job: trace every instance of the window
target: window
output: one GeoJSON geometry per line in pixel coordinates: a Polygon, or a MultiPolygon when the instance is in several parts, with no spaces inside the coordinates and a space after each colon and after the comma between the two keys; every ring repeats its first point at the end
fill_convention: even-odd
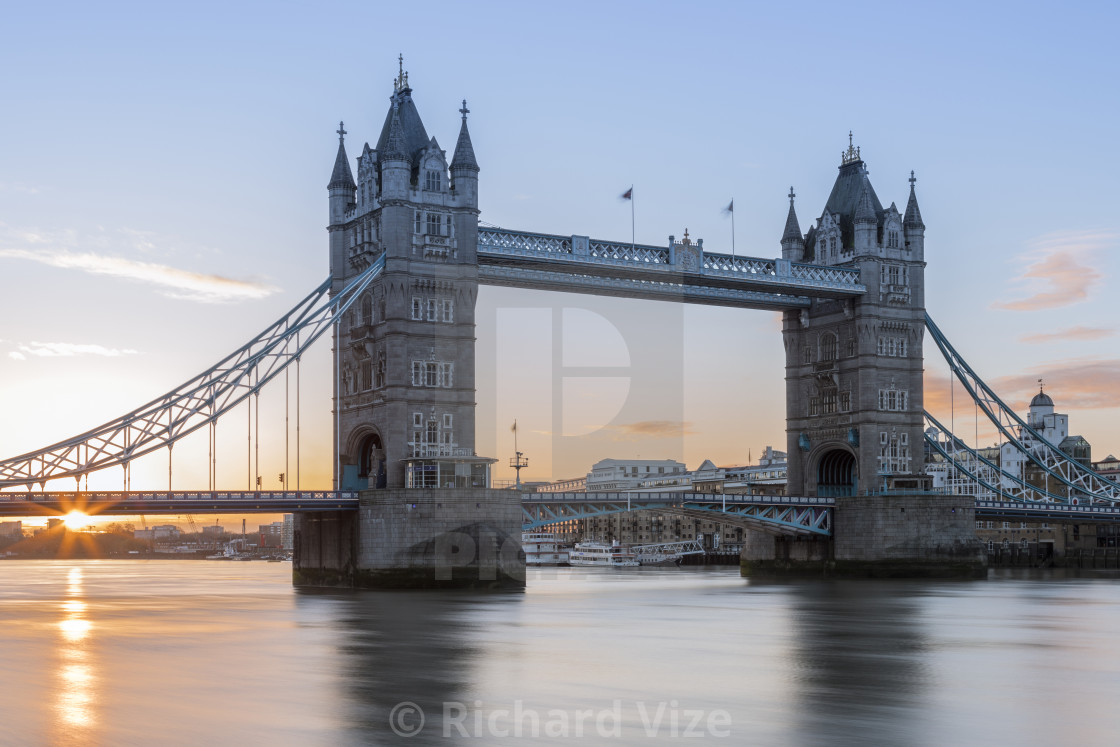
{"type": "Polygon", "coordinates": [[[841,412],[849,412],[851,408],[850,401],[851,397],[849,392],[841,392],[839,396],[839,407],[841,412]]]}
{"type": "Polygon", "coordinates": [[[385,385],[386,371],[386,359],[384,350],[380,350],[378,354],[374,376],[374,384],[375,388],[383,388],[385,385]]]}
{"type": "Polygon", "coordinates": [[[412,309],[411,316],[412,320],[423,320],[423,300],[418,297],[412,297],[412,309]]]}
{"type": "Polygon", "coordinates": [[[414,224],[414,233],[418,234],[421,233],[421,211],[415,211],[414,224]]]}
{"type": "Polygon", "coordinates": [[[372,304],[369,295],[362,296],[360,307],[359,322],[359,326],[363,326],[372,323],[372,304]]]}
{"type": "Polygon", "coordinates": [[[820,414],[820,397],[811,397],[809,401],[809,415],[814,416],[820,414]]]}
{"type": "Polygon", "coordinates": [[[442,302],[442,316],[441,321],[445,323],[452,323],[454,320],[454,302],[450,299],[444,299],[442,302]]]}
{"type": "Polygon", "coordinates": [[[836,359],[837,355],[837,339],[835,335],[831,333],[824,333],[820,339],[820,361],[832,361],[836,359]]]}
{"type": "Polygon", "coordinates": [[[803,350],[803,363],[807,364],[811,363],[812,359],[811,346],[806,345],[803,350]]]}
{"type": "Polygon", "coordinates": [[[900,337],[880,337],[878,340],[877,352],[879,356],[896,357],[907,357],[907,338],[904,336],[900,337]]]}
{"type": "Polygon", "coordinates": [[[426,174],[426,185],[425,187],[427,191],[439,191],[441,187],[441,177],[440,172],[428,170],[426,174]]]}
{"type": "Polygon", "coordinates": [[[433,322],[438,320],[437,313],[437,299],[429,298],[426,303],[427,307],[427,321],[433,322]]]}
{"type": "Polygon", "coordinates": [[[367,390],[371,388],[371,361],[367,359],[360,362],[360,368],[359,389],[363,391],[367,390]]]}
{"type": "Polygon", "coordinates": [[[427,234],[430,235],[437,236],[442,235],[442,219],[441,215],[429,213],[427,216],[427,234]]]}
{"type": "Polygon", "coordinates": [[[445,413],[442,418],[443,422],[443,428],[448,429],[452,428],[453,416],[445,413]]]}
{"type": "Polygon", "coordinates": [[[828,390],[823,393],[821,400],[823,414],[833,414],[836,412],[837,402],[837,395],[835,390],[828,390]]]}
{"type": "Polygon", "coordinates": [[[422,413],[418,412],[413,412],[413,427],[418,428],[422,426],[423,421],[423,417],[422,413]]]}
{"type": "Polygon", "coordinates": [[[848,356],[852,357],[856,356],[857,352],[857,342],[855,337],[849,337],[848,340],[848,356]]]}
{"type": "Polygon", "coordinates": [[[907,391],[892,388],[879,390],[878,409],[886,411],[906,411],[907,407],[907,391]]]}
{"type": "Polygon", "coordinates": [[[416,387],[439,388],[449,388],[453,386],[453,370],[454,364],[450,362],[424,361],[412,361],[412,385],[416,387]]]}

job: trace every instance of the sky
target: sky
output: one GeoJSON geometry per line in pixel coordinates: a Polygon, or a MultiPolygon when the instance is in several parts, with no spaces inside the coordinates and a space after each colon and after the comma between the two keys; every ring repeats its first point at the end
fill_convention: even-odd
{"type": "MultiPolygon", "coordinates": [[[[426,130],[452,155],[464,97],[480,173],[481,220],[506,228],[630,241],[650,244],[667,245],[669,235],[703,238],[708,251],[731,251],[732,221],[722,209],[734,198],[734,245],[738,255],[777,257],[792,184],[802,231],[820,216],[851,130],[881,201],[904,208],[912,169],[926,227],[926,309],[973,368],[1021,413],[1040,380],[1098,459],[1120,451],[1120,341],[1119,336],[1120,161],[1115,138],[1120,60],[1111,37],[1120,13],[1113,4],[629,2],[503,3],[295,3],[39,3],[8,8],[0,33],[0,391],[0,457],[52,444],[125,413],[208,368],[280,316],[328,275],[326,191],[343,119],[351,158],[379,134],[401,53],[426,130]],[[633,205],[618,198],[633,185],[633,205]]],[[[606,457],[745,464],[769,445],[784,450],[784,359],[778,314],[483,287],[478,298],[478,453],[500,458],[495,478],[512,479],[513,419],[529,480],[577,477],[606,457]]],[[[304,488],[330,486],[330,349],[322,343],[301,365],[299,481],[304,488]]],[[[296,486],[295,394],[289,390],[286,452],[284,391],[262,393],[261,470],[265,488],[278,488],[280,471],[296,486]]],[[[987,444],[995,438],[950,389],[947,368],[926,340],[926,405],[987,444]]],[[[247,488],[246,417],[236,413],[218,426],[220,485],[247,488]]],[[[175,446],[171,484],[178,490],[206,487],[206,439],[175,446]]],[[[132,487],[166,488],[168,467],[166,453],[134,465],[132,487]]],[[[90,477],[90,488],[119,489],[119,469],[90,477]]]]}

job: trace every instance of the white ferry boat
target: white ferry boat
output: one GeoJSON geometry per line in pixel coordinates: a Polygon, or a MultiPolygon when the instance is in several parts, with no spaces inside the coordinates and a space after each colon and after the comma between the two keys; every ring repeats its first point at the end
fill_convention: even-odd
{"type": "Polygon", "coordinates": [[[610,545],[597,542],[576,543],[574,550],[569,551],[569,564],[573,566],[628,567],[636,567],[640,565],[634,554],[627,549],[622,547],[616,542],[610,545]]]}
{"type": "Polygon", "coordinates": [[[545,532],[523,532],[521,541],[525,554],[525,561],[527,566],[546,566],[567,565],[569,561],[568,551],[560,547],[558,538],[554,534],[545,532]]]}

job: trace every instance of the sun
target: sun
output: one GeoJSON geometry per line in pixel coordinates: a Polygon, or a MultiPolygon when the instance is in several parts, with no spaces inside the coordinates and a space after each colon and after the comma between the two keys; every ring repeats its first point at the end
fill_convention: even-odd
{"type": "Polygon", "coordinates": [[[90,523],[90,517],[82,511],[72,510],[63,519],[65,527],[69,530],[76,531],[83,529],[90,523]]]}

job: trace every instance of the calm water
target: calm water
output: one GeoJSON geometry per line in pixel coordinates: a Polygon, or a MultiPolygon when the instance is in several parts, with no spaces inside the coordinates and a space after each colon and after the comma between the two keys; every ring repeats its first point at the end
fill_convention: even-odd
{"type": "Polygon", "coordinates": [[[1120,731],[1120,577],[999,574],[984,582],[747,582],[733,569],[533,570],[525,594],[299,593],[290,587],[290,564],[196,561],[0,561],[0,744],[194,745],[481,744],[527,741],[570,743],[580,732],[593,743],[632,744],[671,741],[774,745],[871,744],[1114,744],[1120,731]]]}

